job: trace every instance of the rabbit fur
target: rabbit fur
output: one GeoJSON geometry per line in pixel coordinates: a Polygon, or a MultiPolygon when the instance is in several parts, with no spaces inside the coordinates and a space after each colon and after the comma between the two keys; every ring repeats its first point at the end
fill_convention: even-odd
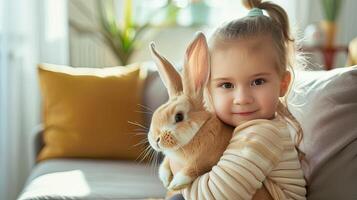
{"type": "Polygon", "coordinates": [[[157,151],[163,153],[165,157],[159,168],[159,176],[165,187],[171,190],[178,190],[183,188],[188,185],[199,176],[209,171],[219,160],[227,146],[232,136],[233,128],[222,123],[213,112],[208,111],[204,104],[204,89],[209,79],[209,54],[207,42],[203,33],[198,33],[195,38],[187,48],[185,56],[183,74],[178,73],[173,65],[167,60],[156,50],[153,41],[150,45],[151,54],[157,66],[159,74],[169,94],[169,100],[164,104],[157,108],[153,114],[148,137],[149,142],[152,148],[157,151]],[[170,166],[171,159],[180,164],[183,168],[173,176],[170,166]]]}

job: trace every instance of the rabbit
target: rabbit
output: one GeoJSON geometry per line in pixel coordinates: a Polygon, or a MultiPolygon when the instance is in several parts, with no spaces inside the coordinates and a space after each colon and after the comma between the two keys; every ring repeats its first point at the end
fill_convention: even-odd
{"type": "Polygon", "coordinates": [[[153,114],[148,136],[148,140],[151,146],[155,151],[162,152],[165,156],[159,168],[159,176],[165,187],[171,190],[178,190],[184,188],[195,180],[199,176],[209,171],[218,162],[224,151],[227,147],[232,136],[233,128],[220,121],[216,115],[205,107],[204,94],[204,90],[209,78],[209,55],[207,42],[203,33],[198,33],[195,38],[187,48],[185,56],[183,74],[181,75],[175,69],[171,63],[158,53],[153,42],[150,45],[151,54],[158,68],[159,75],[168,91],[169,97],[168,101],[164,104],[157,108],[153,114]],[[169,165],[171,159],[184,166],[174,177],[169,165]]]}

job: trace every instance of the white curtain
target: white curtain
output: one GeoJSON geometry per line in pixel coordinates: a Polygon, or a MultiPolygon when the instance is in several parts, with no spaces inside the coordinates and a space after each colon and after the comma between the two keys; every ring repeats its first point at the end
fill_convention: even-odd
{"type": "Polygon", "coordinates": [[[40,97],[37,76],[36,64],[42,62],[47,62],[59,64],[68,64],[67,13],[67,1],[33,0],[0,0],[0,199],[14,200],[21,190],[30,171],[33,166],[34,162],[31,157],[30,146],[32,142],[31,132],[40,121],[40,97]]]}

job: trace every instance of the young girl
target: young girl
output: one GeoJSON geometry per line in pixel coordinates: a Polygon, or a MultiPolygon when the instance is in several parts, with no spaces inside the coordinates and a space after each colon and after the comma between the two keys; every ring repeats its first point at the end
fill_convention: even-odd
{"type": "MultiPolygon", "coordinates": [[[[217,165],[213,167],[211,171],[199,177],[188,187],[181,192],[186,199],[260,199],[257,195],[258,191],[264,190],[268,192],[267,198],[280,199],[305,199],[306,191],[305,187],[306,183],[304,179],[299,158],[300,153],[297,147],[302,139],[302,132],[300,126],[288,110],[283,99],[287,95],[291,79],[291,75],[288,69],[292,67],[294,56],[294,41],[290,35],[287,13],[279,6],[269,2],[261,2],[261,0],[245,0],[244,5],[251,10],[246,17],[232,21],[216,30],[210,41],[211,65],[211,71],[209,83],[207,88],[208,104],[220,119],[225,123],[235,127],[232,139],[224,154],[217,165]],[[288,123],[297,130],[296,142],[294,143],[288,128],[288,123]],[[263,14],[264,9],[268,15],[263,14]]],[[[181,167],[171,161],[172,171],[177,171],[181,167]]]]}

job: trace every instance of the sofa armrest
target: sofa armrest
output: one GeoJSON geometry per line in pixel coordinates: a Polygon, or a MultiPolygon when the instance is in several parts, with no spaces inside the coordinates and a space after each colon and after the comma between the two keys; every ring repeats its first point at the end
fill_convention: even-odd
{"type": "Polygon", "coordinates": [[[32,130],[31,137],[31,144],[30,149],[32,156],[33,161],[36,162],[36,159],[39,153],[43,147],[44,145],[43,137],[42,137],[44,129],[44,128],[43,124],[39,124],[32,130]]]}

